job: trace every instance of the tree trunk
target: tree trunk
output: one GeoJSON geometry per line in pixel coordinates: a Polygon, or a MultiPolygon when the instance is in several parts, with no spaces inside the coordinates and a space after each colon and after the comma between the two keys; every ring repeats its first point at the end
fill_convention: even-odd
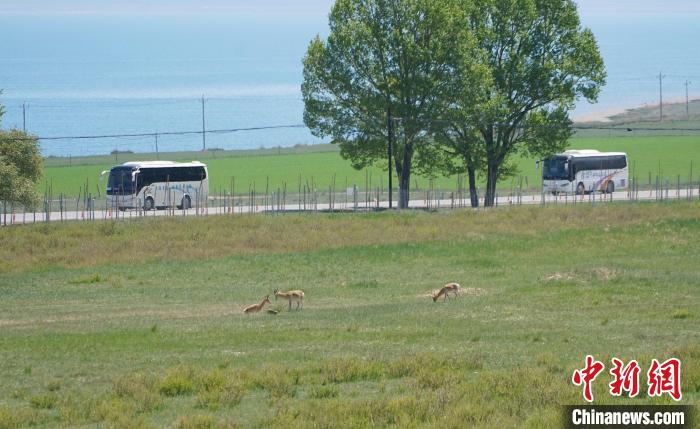
{"type": "Polygon", "coordinates": [[[403,147],[403,155],[401,165],[401,169],[399,177],[399,209],[408,209],[411,168],[413,151],[412,144],[408,143],[403,147]]]}
{"type": "Polygon", "coordinates": [[[487,176],[486,191],[484,205],[486,207],[490,207],[494,206],[496,190],[496,185],[498,177],[498,167],[495,163],[489,160],[487,170],[487,176]]]}
{"type": "Polygon", "coordinates": [[[476,169],[472,166],[467,166],[469,185],[469,190],[471,203],[471,207],[476,208],[479,206],[479,201],[478,194],[476,186],[476,169]]]}
{"type": "Polygon", "coordinates": [[[387,132],[388,140],[387,138],[388,148],[387,154],[388,160],[388,188],[389,208],[392,209],[393,207],[393,195],[392,172],[392,165],[393,143],[393,121],[391,108],[389,107],[387,110],[387,132]]]}

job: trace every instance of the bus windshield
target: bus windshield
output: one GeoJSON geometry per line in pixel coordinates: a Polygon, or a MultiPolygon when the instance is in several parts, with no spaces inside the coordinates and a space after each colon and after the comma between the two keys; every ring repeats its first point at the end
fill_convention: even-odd
{"type": "Polygon", "coordinates": [[[545,160],[543,170],[543,180],[569,180],[569,163],[567,157],[554,157],[545,160]]]}
{"type": "Polygon", "coordinates": [[[108,195],[132,195],[135,189],[132,177],[133,168],[129,167],[124,167],[120,166],[111,169],[109,176],[106,190],[108,195]]]}

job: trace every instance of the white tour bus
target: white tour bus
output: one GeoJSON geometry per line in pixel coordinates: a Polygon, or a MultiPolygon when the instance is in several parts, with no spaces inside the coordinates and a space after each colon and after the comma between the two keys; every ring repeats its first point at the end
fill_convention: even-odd
{"type": "MultiPolygon", "coordinates": [[[[128,162],[110,169],[106,190],[107,200],[107,207],[122,209],[141,207],[145,210],[150,210],[156,208],[176,207],[182,209],[187,209],[197,205],[204,206],[208,196],[208,173],[206,165],[200,162],[178,163],[167,161],[151,161],[147,162],[128,162]]],[[[103,170],[102,175],[108,172],[103,170]]]]}
{"type": "Polygon", "coordinates": [[[622,152],[600,152],[596,150],[569,150],[561,154],[555,155],[545,160],[543,168],[543,191],[551,194],[568,193],[582,194],[597,191],[608,193],[627,188],[628,184],[628,162],[627,155],[622,152]]]}

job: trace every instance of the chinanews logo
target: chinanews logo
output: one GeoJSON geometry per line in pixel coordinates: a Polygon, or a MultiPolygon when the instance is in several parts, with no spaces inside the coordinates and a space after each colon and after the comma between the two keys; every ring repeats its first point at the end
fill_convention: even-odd
{"type": "MultiPolygon", "coordinates": [[[[583,367],[574,370],[570,381],[581,388],[583,400],[589,405],[565,406],[566,428],[633,428],[637,427],[656,428],[693,428],[694,407],[687,405],[592,405],[594,400],[593,389],[594,382],[606,378],[605,363],[597,360],[591,355],[586,355],[583,367]]],[[[675,402],[681,401],[683,397],[681,386],[681,361],[676,358],[670,358],[662,362],[652,358],[647,368],[643,368],[637,360],[625,361],[612,356],[607,386],[609,395],[613,397],[644,398],[644,392],[648,398],[668,397],[675,402]]]]}

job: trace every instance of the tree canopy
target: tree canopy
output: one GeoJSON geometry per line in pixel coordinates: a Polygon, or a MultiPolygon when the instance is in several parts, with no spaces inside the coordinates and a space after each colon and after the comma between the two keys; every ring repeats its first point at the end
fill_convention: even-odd
{"type": "Polygon", "coordinates": [[[572,132],[569,112],[580,97],[594,103],[605,80],[605,69],[594,37],[590,30],[582,28],[574,0],[337,0],[329,17],[330,35],[326,41],[316,38],[311,42],[304,60],[304,79],[302,90],[305,104],[304,121],[316,136],[333,138],[341,147],[341,154],[359,168],[385,160],[389,147],[400,182],[400,207],[407,207],[411,168],[431,174],[464,171],[469,173],[472,203],[478,202],[475,189],[476,175],[484,171],[487,179],[485,205],[493,205],[497,180],[513,172],[509,159],[516,153],[534,156],[545,156],[564,149],[572,132]]]}
{"type": "MultiPolygon", "coordinates": [[[[39,199],[36,187],[42,176],[43,161],[40,152],[37,138],[19,130],[12,130],[8,131],[0,130],[0,201],[12,204],[19,204],[29,207],[35,206],[39,199]]],[[[4,111],[0,105],[0,120],[4,111]]]]}
{"type": "Polygon", "coordinates": [[[487,71],[487,78],[481,84],[478,103],[463,105],[466,122],[477,132],[484,147],[487,184],[486,205],[492,205],[497,181],[507,169],[509,157],[518,152],[532,156],[545,156],[564,149],[572,131],[568,113],[580,97],[595,103],[606,76],[604,65],[594,36],[590,30],[582,28],[575,3],[571,0],[464,0],[463,4],[469,11],[469,27],[477,42],[476,56],[487,71]]]}
{"type": "Polygon", "coordinates": [[[332,139],[341,146],[341,154],[358,169],[380,161],[386,165],[389,147],[399,180],[399,206],[407,208],[414,155],[427,147],[430,119],[439,115],[441,103],[449,94],[454,77],[454,57],[462,51],[461,45],[472,43],[470,35],[463,25],[463,15],[454,2],[427,0],[337,0],[329,17],[330,34],[325,42],[318,37],[311,41],[304,59],[304,78],[302,89],[305,104],[304,121],[315,135],[332,139]]]}

